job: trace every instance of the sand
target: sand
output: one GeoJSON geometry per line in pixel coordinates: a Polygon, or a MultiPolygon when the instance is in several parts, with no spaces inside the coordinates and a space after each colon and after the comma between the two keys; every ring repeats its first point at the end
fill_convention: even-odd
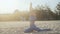
{"type": "Polygon", "coordinates": [[[7,21],[5,22],[0,22],[0,34],[60,34],[60,26],[59,28],[60,24],[60,21],[37,21],[35,22],[36,26],[42,29],[52,29],[52,31],[45,31],[37,32],[25,33],[24,32],[25,29],[29,28],[29,21],[7,21]]]}

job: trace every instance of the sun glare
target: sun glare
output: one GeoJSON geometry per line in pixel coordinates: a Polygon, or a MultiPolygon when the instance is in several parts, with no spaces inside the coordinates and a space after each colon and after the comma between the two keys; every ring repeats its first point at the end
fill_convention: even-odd
{"type": "Polygon", "coordinates": [[[24,10],[28,10],[28,4],[25,4],[25,1],[21,0],[0,0],[0,14],[11,13],[13,13],[16,9],[24,11],[24,10]]]}

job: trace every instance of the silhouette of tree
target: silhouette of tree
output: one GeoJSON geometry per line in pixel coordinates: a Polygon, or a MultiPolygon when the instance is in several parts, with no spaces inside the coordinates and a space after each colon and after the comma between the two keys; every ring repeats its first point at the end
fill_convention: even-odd
{"type": "Polygon", "coordinates": [[[39,6],[35,8],[35,9],[37,16],[36,15],[37,19],[38,20],[51,20],[55,19],[55,13],[47,6],[39,6]]]}
{"type": "Polygon", "coordinates": [[[59,1],[56,7],[56,17],[59,21],[60,19],[60,3],[59,1]]]}

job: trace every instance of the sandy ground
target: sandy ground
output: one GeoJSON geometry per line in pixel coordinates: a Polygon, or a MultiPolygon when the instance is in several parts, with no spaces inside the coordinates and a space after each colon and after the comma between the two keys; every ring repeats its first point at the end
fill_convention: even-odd
{"type": "Polygon", "coordinates": [[[60,21],[37,21],[35,22],[36,26],[42,29],[52,29],[52,31],[46,31],[36,32],[28,33],[24,33],[24,30],[28,28],[29,28],[29,21],[10,21],[6,22],[0,22],[0,34],[60,34],[60,26],[59,28],[60,24],[60,21]]]}

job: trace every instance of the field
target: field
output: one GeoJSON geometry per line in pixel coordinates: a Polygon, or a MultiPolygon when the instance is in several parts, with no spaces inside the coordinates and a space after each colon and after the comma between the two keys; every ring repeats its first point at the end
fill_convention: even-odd
{"type": "Polygon", "coordinates": [[[24,30],[28,28],[29,28],[29,21],[10,21],[6,22],[8,21],[4,22],[0,22],[0,34],[60,34],[60,26],[59,28],[60,24],[60,20],[56,21],[37,21],[35,22],[36,26],[42,29],[51,29],[51,31],[46,31],[36,32],[28,33],[24,33],[24,30]]]}

